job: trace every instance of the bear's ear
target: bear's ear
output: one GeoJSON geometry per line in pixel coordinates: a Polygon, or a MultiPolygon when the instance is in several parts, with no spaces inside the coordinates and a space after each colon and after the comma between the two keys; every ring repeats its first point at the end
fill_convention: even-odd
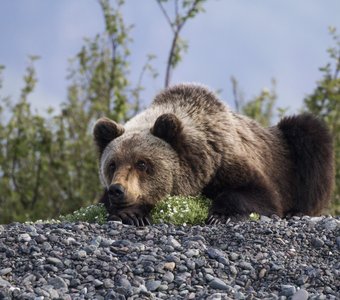
{"type": "Polygon", "coordinates": [[[104,151],[105,148],[110,142],[124,133],[124,127],[107,118],[103,117],[98,120],[95,125],[93,131],[94,138],[95,142],[100,154],[104,151]]]}
{"type": "Polygon", "coordinates": [[[154,125],[152,129],[151,127],[151,133],[155,136],[162,139],[171,145],[174,146],[179,137],[181,132],[182,132],[183,127],[181,121],[173,114],[168,113],[162,115],[158,117],[154,125]]]}

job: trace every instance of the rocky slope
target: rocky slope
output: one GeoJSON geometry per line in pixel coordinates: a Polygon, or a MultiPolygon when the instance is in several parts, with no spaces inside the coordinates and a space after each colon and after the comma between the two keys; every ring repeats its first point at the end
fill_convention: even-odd
{"type": "Polygon", "coordinates": [[[340,219],[331,217],[282,219],[261,217],[260,221],[253,221],[215,226],[183,226],[161,225],[137,228],[112,222],[102,225],[81,223],[38,224],[30,225],[16,223],[0,226],[0,299],[197,299],[340,299],[340,219]]]}

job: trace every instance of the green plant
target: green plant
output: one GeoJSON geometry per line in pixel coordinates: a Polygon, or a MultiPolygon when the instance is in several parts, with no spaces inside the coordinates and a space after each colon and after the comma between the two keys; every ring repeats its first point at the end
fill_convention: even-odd
{"type": "Polygon", "coordinates": [[[82,208],[70,214],[68,214],[64,216],[60,216],[59,219],[62,222],[74,222],[81,221],[85,222],[92,223],[104,224],[107,220],[107,212],[105,208],[102,204],[95,204],[97,205],[92,205],[88,207],[82,208]]]}
{"type": "Polygon", "coordinates": [[[192,225],[199,224],[203,224],[207,218],[210,205],[211,205],[211,201],[206,198],[202,197],[178,196],[169,196],[163,200],[156,205],[152,212],[152,218],[154,223],[169,223],[177,225],[187,224],[192,225]]]}
{"type": "Polygon", "coordinates": [[[334,144],[335,166],[335,183],[334,200],[330,209],[330,213],[336,215],[340,215],[340,133],[340,64],[340,37],[335,28],[331,27],[329,30],[335,44],[334,46],[328,49],[331,62],[328,63],[323,67],[319,69],[323,75],[322,79],[317,82],[317,85],[314,91],[304,99],[305,106],[305,110],[318,116],[326,122],[332,133],[334,144]]]}

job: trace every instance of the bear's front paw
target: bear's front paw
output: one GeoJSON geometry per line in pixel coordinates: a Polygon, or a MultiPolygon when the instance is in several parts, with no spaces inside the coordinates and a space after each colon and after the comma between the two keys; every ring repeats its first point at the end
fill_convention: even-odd
{"type": "Polygon", "coordinates": [[[218,214],[214,213],[216,214],[211,214],[206,221],[206,224],[209,225],[213,225],[224,224],[228,222],[228,218],[222,214],[218,214]]]}
{"type": "Polygon", "coordinates": [[[133,213],[121,212],[122,213],[112,214],[114,215],[109,215],[108,220],[109,221],[120,221],[124,224],[129,225],[134,225],[138,227],[143,226],[151,225],[151,221],[150,220],[147,216],[143,216],[138,214],[133,213]]]}
{"type": "Polygon", "coordinates": [[[227,216],[222,214],[214,213],[215,214],[211,214],[206,221],[207,226],[208,225],[212,225],[225,224],[231,222],[235,222],[244,221],[250,218],[246,215],[239,215],[241,214],[231,216],[227,216]]]}

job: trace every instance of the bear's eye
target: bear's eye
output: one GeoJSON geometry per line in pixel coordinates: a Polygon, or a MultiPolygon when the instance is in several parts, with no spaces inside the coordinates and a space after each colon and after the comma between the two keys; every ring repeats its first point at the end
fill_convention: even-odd
{"type": "Polygon", "coordinates": [[[115,162],[111,162],[109,166],[109,171],[112,175],[114,173],[116,169],[116,165],[115,162]]]}
{"type": "Polygon", "coordinates": [[[138,170],[143,172],[147,170],[147,164],[144,160],[140,160],[136,163],[136,167],[138,170]]]}

